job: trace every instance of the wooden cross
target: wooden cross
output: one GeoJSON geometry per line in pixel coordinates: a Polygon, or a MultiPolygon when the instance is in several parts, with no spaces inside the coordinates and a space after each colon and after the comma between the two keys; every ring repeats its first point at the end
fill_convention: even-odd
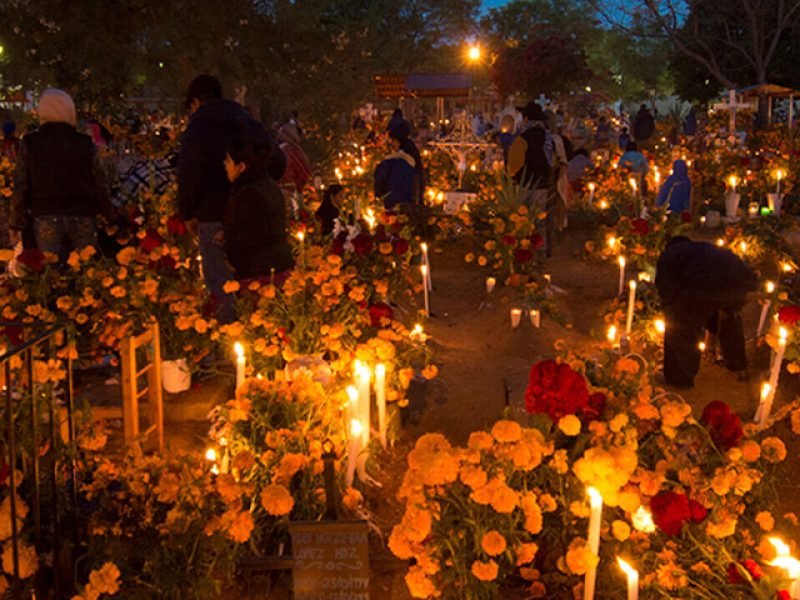
{"type": "Polygon", "coordinates": [[[736,90],[730,88],[729,93],[729,99],[727,103],[725,102],[714,104],[713,108],[716,110],[725,110],[730,111],[729,118],[729,133],[733,134],[736,130],[736,109],[746,109],[750,108],[750,104],[744,103],[738,103],[736,97],[736,90]]]}

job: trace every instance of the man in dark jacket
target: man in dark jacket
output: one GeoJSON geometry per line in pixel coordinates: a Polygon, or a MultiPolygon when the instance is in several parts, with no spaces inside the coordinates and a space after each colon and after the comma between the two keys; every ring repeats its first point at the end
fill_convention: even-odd
{"type": "Polygon", "coordinates": [[[408,211],[417,203],[419,195],[419,184],[415,158],[402,149],[403,141],[398,137],[396,132],[389,131],[389,137],[393,152],[377,165],[374,175],[374,193],[377,199],[382,197],[386,210],[400,208],[408,211]]]}
{"type": "Polygon", "coordinates": [[[402,119],[389,128],[389,135],[399,141],[400,144],[399,149],[410,156],[414,159],[415,179],[415,198],[414,202],[418,205],[422,205],[424,201],[425,184],[426,180],[424,166],[420,152],[416,145],[411,138],[411,125],[409,121],[402,119]]]}
{"type": "Polygon", "coordinates": [[[668,385],[685,389],[691,388],[700,366],[701,352],[699,347],[704,328],[712,334],[718,335],[725,365],[731,371],[741,371],[747,367],[744,338],[740,312],[745,302],[747,293],[755,290],[758,284],[756,275],[745,263],[731,252],[706,242],[694,242],[685,237],[679,236],[672,239],[662,253],[657,264],[656,284],[665,314],[666,328],[664,343],[664,380],[668,385]]]}
{"type": "MultiPolygon", "coordinates": [[[[234,318],[233,298],[223,291],[224,283],[234,277],[225,259],[224,249],[221,243],[225,208],[231,189],[223,164],[227,148],[237,136],[249,128],[261,126],[237,103],[223,98],[221,85],[217,79],[208,75],[200,75],[191,82],[187,91],[186,106],[191,114],[188,126],[182,137],[178,165],[178,202],[181,215],[188,223],[197,223],[200,253],[206,286],[219,305],[218,315],[221,321],[228,322],[234,318]]],[[[267,172],[273,180],[279,180],[285,171],[286,161],[277,144],[273,144],[273,152],[266,164],[267,172]]]]}
{"type": "Polygon", "coordinates": [[[91,138],[77,131],[75,106],[70,96],[62,90],[48,89],[42,94],[38,110],[41,126],[39,130],[22,138],[15,174],[15,188],[10,211],[10,224],[15,242],[22,231],[32,224],[37,247],[42,251],[56,254],[62,263],[66,261],[71,251],[97,245],[97,217],[111,218],[113,213],[103,170],[91,138]]]}
{"type": "Polygon", "coordinates": [[[653,135],[655,131],[655,119],[645,104],[642,104],[634,120],[633,129],[634,138],[640,145],[650,139],[653,135]]]}

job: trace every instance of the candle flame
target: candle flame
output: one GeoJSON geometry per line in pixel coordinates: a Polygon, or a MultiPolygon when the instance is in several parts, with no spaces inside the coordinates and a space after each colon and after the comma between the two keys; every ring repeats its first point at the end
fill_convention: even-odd
{"type": "Polygon", "coordinates": [[[427,243],[423,242],[420,245],[420,247],[423,253],[427,253],[428,252],[428,248],[427,243]]]}
{"type": "Polygon", "coordinates": [[[739,245],[740,249],[742,253],[746,253],[747,248],[747,244],[745,241],[741,241],[739,245]]]}
{"type": "Polygon", "coordinates": [[[733,174],[728,177],[727,181],[730,187],[734,189],[737,187],[739,180],[737,176],[733,174]]]}
{"type": "Polygon", "coordinates": [[[613,344],[616,342],[617,334],[617,329],[615,325],[610,325],[607,332],[607,336],[606,336],[609,343],[613,344]]]}
{"type": "Polygon", "coordinates": [[[358,391],[356,387],[351,385],[346,388],[346,392],[348,396],[349,402],[351,405],[355,405],[358,401],[359,395],[358,391]]]}
{"type": "Polygon", "coordinates": [[[766,283],[766,291],[769,295],[770,294],[774,293],[775,289],[775,285],[773,281],[769,281],[767,282],[766,283]]]}
{"type": "Polygon", "coordinates": [[[793,267],[790,263],[786,262],[782,262],[784,263],[781,263],[781,268],[783,272],[787,273],[792,271],[793,267]]]}
{"type": "Polygon", "coordinates": [[[606,210],[609,206],[607,201],[605,200],[601,200],[599,203],[599,208],[602,210],[606,210]]]}
{"type": "Polygon", "coordinates": [[[637,182],[635,178],[631,177],[629,180],[629,183],[633,191],[636,192],[637,190],[637,182]]]}
{"type": "Polygon", "coordinates": [[[376,377],[380,377],[381,378],[385,377],[386,373],[386,367],[383,363],[379,363],[375,368],[375,373],[376,377]]]}
{"type": "Polygon", "coordinates": [[[298,231],[296,234],[296,239],[297,237],[298,241],[303,242],[305,237],[305,235],[303,231],[298,231]]]}
{"type": "Polygon", "coordinates": [[[626,263],[626,260],[624,256],[620,256],[618,259],[618,263],[620,267],[621,268],[625,267],[626,263]]]}
{"type": "Polygon", "coordinates": [[[617,242],[617,238],[613,236],[612,236],[610,237],[609,237],[607,242],[609,247],[612,249],[616,248],[615,247],[617,242]]]}
{"type": "Polygon", "coordinates": [[[352,436],[361,436],[364,430],[363,425],[360,420],[356,419],[352,419],[350,425],[350,431],[352,436]]]}
{"type": "Polygon", "coordinates": [[[588,187],[589,190],[593,192],[596,188],[596,184],[592,182],[590,182],[587,187],[588,187]]]}
{"type": "Polygon", "coordinates": [[[785,556],[789,556],[791,552],[789,546],[779,538],[775,537],[769,537],[768,540],[773,546],[776,552],[778,557],[785,556]]]}
{"type": "Polygon", "coordinates": [[[785,343],[788,337],[788,332],[786,328],[782,327],[780,327],[779,332],[779,337],[781,342],[785,343]]]}
{"type": "Polygon", "coordinates": [[[762,385],[761,390],[761,399],[762,401],[766,400],[769,396],[771,392],[771,386],[768,382],[764,382],[762,385]]]}
{"type": "Polygon", "coordinates": [[[590,505],[594,508],[602,506],[603,500],[602,496],[598,490],[591,486],[587,488],[587,493],[589,497],[590,501],[590,505]]]}
{"type": "Polygon", "coordinates": [[[665,333],[666,327],[665,321],[662,319],[655,319],[654,324],[655,328],[658,333],[663,334],[665,333]]]}
{"type": "Polygon", "coordinates": [[[637,286],[637,284],[635,280],[630,280],[629,283],[629,287],[632,292],[636,290],[637,286]]]}
{"type": "Polygon", "coordinates": [[[630,564],[620,557],[617,557],[617,561],[620,568],[625,573],[627,577],[635,577],[638,573],[630,564]]]}
{"type": "Polygon", "coordinates": [[[213,448],[208,448],[205,453],[205,458],[207,461],[214,462],[217,460],[217,453],[215,449],[213,448]]]}
{"type": "Polygon", "coordinates": [[[722,238],[718,238],[716,242],[717,246],[719,247],[723,247],[725,242],[724,241],[722,238]]]}
{"type": "Polygon", "coordinates": [[[698,350],[699,348],[700,352],[705,352],[707,347],[705,343],[706,342],[700,342],[698,345],[698,350]]]}
{"type": "Polygon", "coordinates": [[[234,343],[234,354],[235,352],[237,358],[241,358],[244,357],[244,349],[243,345],[239,342],[238,341],[234,343]]]}
{"type": "Polygon", "coordinates": [[[656,527],[650,511],[643,506],[640,506],[632,516],[632,524],[636,530],[647,533],[651,533],[655,531],[656,527]]]}
{"type": "Polygon", "coordinates": [[[427,272],[428,268],[426,264],[425,266],[424,264],[420,266],[420,270],[423,276],[427,276],[427,272]]]}

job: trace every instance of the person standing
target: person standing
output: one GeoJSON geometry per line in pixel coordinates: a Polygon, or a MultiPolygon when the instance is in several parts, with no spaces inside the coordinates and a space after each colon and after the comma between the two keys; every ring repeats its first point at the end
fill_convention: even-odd
{"type": "Polygon", "coordinates": [[[635,118],[633,125],[633,133],[635,141],[641,145],[649,140],[655,132],[655,119],[645,104],[642,104],[635,118]]]}
{"type": "Polygon", "coordinates": [[[292,187],[297,194],[301,194],[311,175],[311,164],[301,145],[300,135],[296,126],[290,122],[280,127],[278,131],[278,139],[280,143],[280,149],[286,157],[286,170],[281,180],[281,184],[292,187]]]}
{"type": "Polygon", "coordinates": [[[390,131],[389,138],[392,151],[386,158],[377,165],[374,175],[374,197],[383,199],[385,210],[399,209],[406,211],[412,210],[418,199],[418,191],[416,163],[412,156],[402,149],[403,141],[398,136],[397,132],[390,131]]]}
{"type": "Polygon", "coordinates": [[[75,106],[71,97],[63,90],[50,88],[44,91],[39,102],[38,113],[41,126],[39,130],[22,137],[15,174],[15,187],[10,209],[10,225],[13,243],[17,242],[26,228],[32,225],[36,245],[41,251],[56,254],[62,264],[66,261],[71,251],[98,245],[97,218],[112,219],[113,212],[108,189],[98,154],[91,138],[77,131],[75,106]]]}
{"type": "MultiPolygon", "coordinates": [[[[228,146],[246,130],[261,127],[238,103],[224,99],[220,82],[211,75],[200,75],[189,84],[186,97],[186,107],[190,113],[189,124],[181,139],[178,163],[178,202],[180,215],[198,235],[203,274],[206,286],[218,306],[218,316],[221,322],[231,322],[234,317],[233,297],[223,291],[224,284],[234,276],[226,260],[224,249],[220,241],[223,229],[223,218],[231,187],[223,164],[228,146]]],[[[281,180],[286,168],[286,158],[276,144],[271,144],[271,155],[262,161],[267,174],[275,181],[281,180]]]]}
{"type": "MultiPolygon", "coordinates": [[[[684,389],[693,387],[695,377],[699,370],[701,357],[700,344],[704,329],[719,339],[725,367],[732,371],[743,371],[747,366],[744,337],[740,312],[745,303],[747,293],[757,290],[758,283],[755,272],[730,251],[706,242],[695,242],[681,235],[670,240],[658,260],[655,282],[665,314],[666,328],[664,340],[664,357],[663,382],[671,386],[684,389]]],[[[708,338],[707,348],[713,348],[712,338],[708,338]]]]}
{"type": "Polygon", "coordinates": [[[656,206],[661,207],[666,205],[669,211],[678,215],[682,213],[691,211],[691,181],[688,174],[688,167],[685,161],[680,159],[673,162],[672,173],[667,179],[661,187],[656,198],[656,206]]]}

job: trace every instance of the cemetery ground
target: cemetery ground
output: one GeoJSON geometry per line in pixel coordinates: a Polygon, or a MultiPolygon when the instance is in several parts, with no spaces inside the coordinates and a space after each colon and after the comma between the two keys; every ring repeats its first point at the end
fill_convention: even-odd
{"type": "MultiPolygon", "coordinates": [[[[582,259],[584,244],[593,234],[587,229],[570,229],[561,236],[550,259],[543,266],[560,292],[557,317],[544,317],[538,330],[524,317],[518,329],[511,329],[509,310],[514,306],[510,290],[499,283],[491,295],[486,293],[484,281],[489,271],[465,263],[464,255],[473,249],[468,238],[433,248],[431,259],[434,290],[431,299],[431,317],[425,325],[440,371],[439,377],[426,383],[413,385],[409,391],[409,405],[401,411],[402,429],[394,447],[377,455],[375,477],[383,487],[368,488],[365,494],[368,508],[385,538],[402,515],[402,506],[395,496],[406,468],[406,456],[419,436],[429,432],[443,432],[453,444],[465,444],[470,432],[487,428],[506,413],[525,423],[524,396],[531,364],[553,356],[560,339],[567,347],[590,356],[605,346],[604,306],[613,298],[616,286],[616,272],[610,264],[591,264],[582,259]]],[[[757,346],[753,338],[759,313],[759,305],[753,300],[744,308],[744,321],[750,367],[744,375],[736,376],[705,356],[694,389],[680,393],[699,415],[706,403],[724,399],[746,424],[752,421],[758,401],[759,383],[768,368],[769,348],[757,346]]],[[[214,405],[225,402],[232,393],[232,373],[200,380],[185,394],[165,396],[167,446],[172,449],[203,451],[208,441],[208,412],[214,405]]],[[[401,572],[372,570],[370,597],[397,600],[410,598],[401,572]]],[[[95,403],[113,403],[119,394],[119,387],[105,382],[106,373],[85,376],[77,393],[95,403]]],[[[253,580],[253,598],[290,598],[291,575],[287,572],[253,580]]],[[[777,409],[797,395],[797,379],[784,373],[776,401],[777,409]]],[[[782,497],[793,498],[794,482],[783,482],[786,492],[782,497]]],[[[798,448],[788,444],[790,461],[798,462],[798,448]]],[[[787,500],[784,510],[798,510],[797,501],[787,500]]],[[[388,552],[376,544],[378,536],[373,536],[373,550],[388,552]]],[[[230,590],[226,597],[237,597],[243,590],[230,590]]],[[[692,235],[697,239],[704,234],[696,230],[692,235]]]]}

